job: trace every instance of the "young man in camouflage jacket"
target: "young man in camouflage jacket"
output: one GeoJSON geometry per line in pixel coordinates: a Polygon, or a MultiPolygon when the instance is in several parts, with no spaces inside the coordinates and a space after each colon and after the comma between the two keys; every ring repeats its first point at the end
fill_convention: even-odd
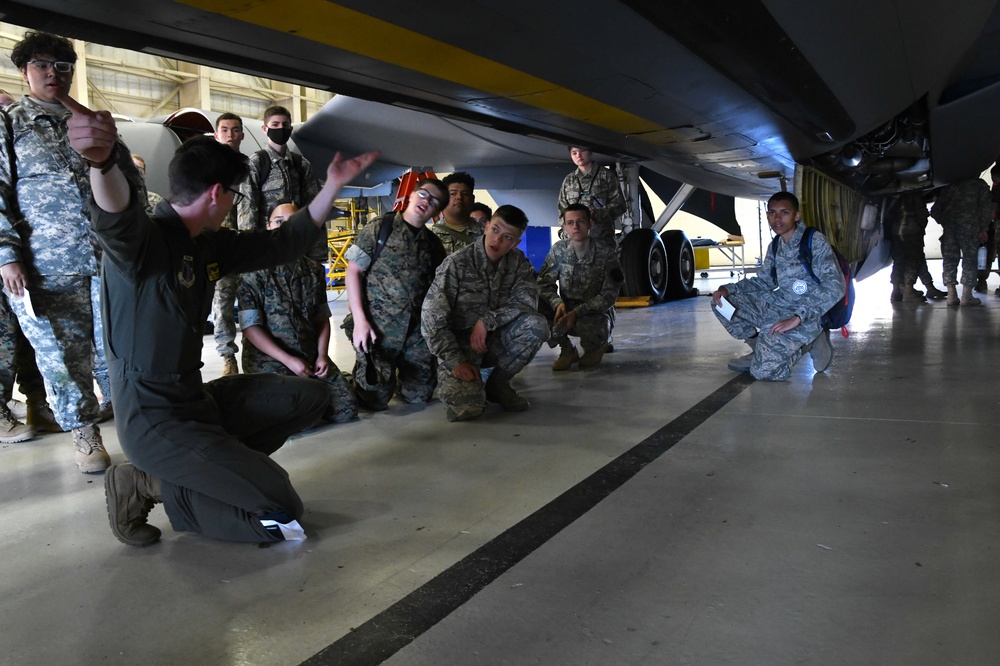
{"type": "Polygon", "coordinates": [[[614,246],[610,244],[596,242],[588,236],[594,225],[588,208],[581,204],[571,204],[564,213],[562,227],[568,238],[554,244],[546,258],[539,274],[540,308],[553,326],[552,338],[549,342],[550,346],[560,345],[560,355],[552,365],[554,371],[568,370],[578,361],[580,368],[592,367],[600,363],[610,337],[612,319],[611,312],[625,279],[614,246]],[[568,336],[579,337],[584,351],[582,358],[568,336]]]}
{"type": "Polygon", "coordinates": [[[448,421],[473,420],[484,411],[487,400],[498,403],[507,411],[525,411],[530,404],[509,385],[511,380],[532,358],[549,335],[548,325],[537,309],[538,290],[534,270],[522,252],[516,247],[529,221],[522,210],[506,204],[497,209],[482,239],[449,256],[438,271],[423,306],[421,329],[431,351],[438,359],[439,398],[445,403],[448,421]],[[480,368],[493,366],[493,370],[485,384],[481,380],[480,368]]]}

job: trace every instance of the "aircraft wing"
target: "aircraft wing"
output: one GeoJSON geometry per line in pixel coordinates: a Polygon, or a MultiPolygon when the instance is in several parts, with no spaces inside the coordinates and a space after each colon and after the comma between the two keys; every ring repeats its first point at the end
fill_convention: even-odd
{"type": "Polygon", "coordinates": [[[814,2],[783,0],[676,0],[477,1],[424,3],[303,0],[33,0],[24,2],[0,1],[1,20],[81,39],[276,78],[432,114],[442,119],[542,139],[557,144],[585,144],[612,158],[633,161],[667,177],[727,195],[757,197],[775,189],[776,181],[761,179],[770,172],[791,177],[795,162],[812,163],[863,189],[877,190],[980,172],[1000,151],[1000,126],[989,119],[1000,100],[1000,62],[996,0],[910,0],[846,0],[814,2]]]}

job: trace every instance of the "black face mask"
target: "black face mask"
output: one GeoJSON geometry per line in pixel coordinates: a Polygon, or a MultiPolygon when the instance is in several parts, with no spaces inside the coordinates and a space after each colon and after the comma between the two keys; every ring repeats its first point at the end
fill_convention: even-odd
{"type": "Polygon", "coordinates": [[[282,128],[267,128],[267,135],[268,139],[277,145],[285,145],[288,141],[292,133],[292,129],[290,128],[280,127],[282,128]]]}

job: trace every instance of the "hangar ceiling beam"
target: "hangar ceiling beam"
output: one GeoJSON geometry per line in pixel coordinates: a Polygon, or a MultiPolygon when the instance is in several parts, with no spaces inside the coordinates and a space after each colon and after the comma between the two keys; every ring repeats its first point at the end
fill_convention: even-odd
{"type": "Polygon", "coordinates": [[[180,106],[202,109],[211,108],[211,94],[210,79],[203,66],[185,62],[178,62],[178,68],[180,72],[195,74],[195,77],[181,85],[180,98],[180,106]]]}
{"type": "Polygon", "coordinates": [[[86,53],[85,42],[78,40],[73,40],[73,46],[78,54],[73,81],[70,93],[72,97],[85,106],[90,106],[90,96],[88,82],[88,63],[86,53]]]}
{"type": "MultiPolygon", "coordinates": [[[[294,123],[301,123],[317,112],[333,95],[329,92],[271,80],[262,77],[189,64],[171,58],[74,40],[74,45],[78,58],[71,94],[84,104],[101,106],[120,114],[137,118],[148,118],[173,112],[185,106],[220,112],[231,111],[247,118],[259,118],[267,106],[278,104],[286,106],[292,113],[294,123]]],[[[0,86],[17,97],[27,92],[27,86],[9,58],[12,47],[24,37],[25,29],[13,24],[0,22],[0,86]]]]}

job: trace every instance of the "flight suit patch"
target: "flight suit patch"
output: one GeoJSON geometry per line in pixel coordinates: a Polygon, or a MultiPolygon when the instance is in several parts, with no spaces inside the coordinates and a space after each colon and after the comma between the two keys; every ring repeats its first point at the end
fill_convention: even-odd
{"type": "Polygon", "coordinates": [[[213,262],[206,265],[208,281],[213,282],[220,280],[221,275],[219,266],[217,262],[213,262]]]}
{"type": "Polygon", "coordinates": [[[189,288],[194,285],[195,281],[194,266],[194,257],[189,255],[183,255],[182,262],[181,271],[179,271],[177,276],[180,283],[184,286],[189,288]]]}

